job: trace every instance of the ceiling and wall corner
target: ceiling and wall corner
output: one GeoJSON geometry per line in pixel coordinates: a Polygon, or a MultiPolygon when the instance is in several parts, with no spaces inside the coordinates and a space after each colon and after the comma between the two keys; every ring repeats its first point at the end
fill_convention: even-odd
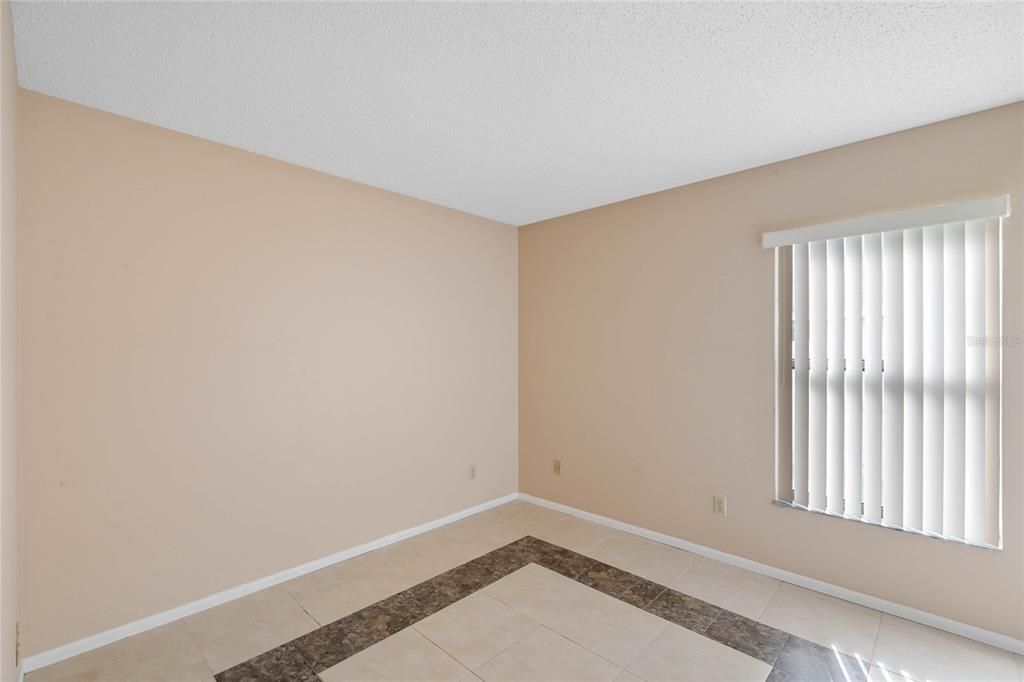
{"type": "Polygon", "coordinates": [[[314,3],[14,2],[14,22],[20,84],[26,88],[496,220],[521,225],[1009,103],[1024,98],[1024,3],[314,3]]]}

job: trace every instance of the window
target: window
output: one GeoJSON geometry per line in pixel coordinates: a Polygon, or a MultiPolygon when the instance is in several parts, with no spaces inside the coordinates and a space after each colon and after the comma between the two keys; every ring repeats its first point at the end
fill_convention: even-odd
{"type": "Polygon", "coordinates": [[[1009,196],[763,234],[763,246],[775,249],[777,274],[776,493],[777,501],[799,508],[984,546],[1001,547],[1000,395],[1001,391],[1001,220],[1010,213],[1009,196]]]}

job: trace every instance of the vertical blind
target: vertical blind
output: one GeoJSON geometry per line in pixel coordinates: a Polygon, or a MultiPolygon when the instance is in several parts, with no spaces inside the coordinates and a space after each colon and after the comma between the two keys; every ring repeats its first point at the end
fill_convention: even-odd
{"type": "Polygon", "coordinates": [[[1000,506],[1001,254],[1002,218],[1009,214],[1008,197],[765,234],[764,243],[777,251],[777,499],[793,506],[981,545],[1001,547],[1000,506]]]}

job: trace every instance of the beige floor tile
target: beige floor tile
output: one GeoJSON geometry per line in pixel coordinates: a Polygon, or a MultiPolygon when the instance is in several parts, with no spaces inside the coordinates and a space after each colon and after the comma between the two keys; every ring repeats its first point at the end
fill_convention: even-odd
{"type": "Polygon", "coordinates": [[[620,673],[620,668],[552,631],[542,626],[537,628],[476,670],[477,675],[486,682],[509,680],[596,680],[612,680],[620,673]]]}
{"type": "Polygon", "coordinates": [[[571,517],[547,526],[533,533],[534,536],[565,548],[585,554],[612,535],[614,531],[607,527],[574,517],[571,517]]]}
{"type": "Polygon", "coordinates": [[[869,682],[924,682],[915,680],[900,673],[888,670],[876,665],[869,667],[868,678],[869,682]]]}
{"type": "Polygon", "coordinates": [[[430,531],[379,550],[380,555],[397,566],[407,569],[414,584],[427,579],[478,557],[500,546],[488,536],[480,533],[465,533],[462,527],[447,526],[430,531]]]}
{"type": "Polygon", "coordinates": [[[628,667],[629,671],[650,682],[662,680],[691,680],[705,682],[725,681],[732,682],[763,682],[771,670],[770,666],[752,657],[673,624],[669,624],[647,649],[640,654],[628,667]]]}
{"type": "Polygon", "coordinates": [[[505,529],[518,534],[520,537],[538,532],[546,526],[571,518],[569,515],[536,505],[520,501],[514,501],[477,515],[505,529]]]}
{"type": "Polygon", "coordinates": [[[40,679],[66,682],[77,681],[134,682],[145,680],[149,682],[204,682],[212,676],[212,672],[196,643],[182,622],[178,621],[83,654],[37,672],[40,679]]]}
{"type": "Polygon", "coordinates": [[[753,619],[758,618],[780,585],[780,581],[708,558],[700,557],[689,570],[678,578],[669,586],[676,590],[714,604],[753,619]]]}
{"type": "Polygon", "coordinates": [[[591,589],[534,563],[518,570],[483,589],[485,593],[535,620],[543,622],[552,618],[560,611],[591,589]]]}
{"type": "Polygon", "coordinates": [[[412,628],[407,628],[334,666],[320,673],[319,677],[325,682],[396,680],[464,680],[471,672],[412,628]]]}
{"type": "Polygon", "coordinates": [[[624,670],[616,677],[614,682],[644,682],[642,679],[631,673],[627,670],[624,670]]]}
{"type": "Polygon", "coordinates": [[[443,650],[469,668],[476,668],[508,647],[537,627],[540,623],[486,594],[477,592],[417,623],[414,627],[443,650]]]}
{"type": "Polygon", "coordinates": [[[472,536],[485,543],[492,549],[501,547],[521,538],[525,535],[516,528],[495,518],[478,514],[459,521],[451,525],[452,530],[467,535],[472,536]]]}
{"type": "Polygon", "coordinates": [[[870,661],[881,617],[880,612],[784,582],[769,601],[758,620],[764,623],[824,646],[834,646],[842,652],[852,655],[858,655],[865,661],[870,661]]]}
{"type": "Polygon", "coordinates": [[[916,680],[935,682],[967,680],[1018,680],[1018,670],[1012,653],[886,614],[883,616],[873,659],[874,663],[889,670],[900,672],[916,680]]]}
{"type": "MultiPolygon", "coordinates": [[[[486,518],[479,518],[475,516],[462,520],[440,530],[463,538],[467,541],[471,541],[486,551],[491,551],[521,538],[525,535],[516,528],[514,524],[510,525],[499,520],[486,518]]],[[[542,528],[549,524],[545,524],[538,526],[542,528]]]]}
{"type": "Polygon", "coordinates": [[[318,623],[299,605],[283,587],[277,586],[234,601],[187,618],[185,622],[214,672],[220,672],[248,659],[289,641],[318,627],[318,623]]]}
{"type": "Polygon", "coordinates": [[[669,585],[692,566],[698,558],[694,554],[631,534],[614,530],[609,537],[586,553],[589,556],[663,585],[669,585]]]}
{"type": "Polygon", "coordinates": [[[554,616],[544,621],[544,625],[617,665],[624,667],[651,643],[668,625],[666,621],[625,603],[594,590],[588,591],[554,616]]]}
{"type": "Polygon", "coordinates": [[[319,624],[324,625],[356,611],[415,584],[421,580],[421,572],[408,566],[398,565],[376,551],[345,561],[284,583],[283,587],[319,624]]]}

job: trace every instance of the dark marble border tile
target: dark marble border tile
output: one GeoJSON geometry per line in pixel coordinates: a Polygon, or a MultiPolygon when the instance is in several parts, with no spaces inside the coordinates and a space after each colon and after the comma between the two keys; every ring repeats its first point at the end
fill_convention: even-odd
{"type": "Polygon", "coordinates": [[[216,682],[317,682],[319,673],[533,562],[599,591],[774,666],[770,679],[782,682],[817,682],[822,681],[865,682],[857,660],[813,643],[573,551],[530,536],[526,536],[324,626],[283,645],[215,675],[216,682]],[[849,678],[842,674],[844,665],[849,678]]]}
{"type": "Polygon", "coordinates": [[[576,579],[580,582],[605,594],[619,599],[642,580],[638,576],[599,561],[594,560],[576,579]]]}
{"type": "Polygon", "coordinates": [[[286,680],[297,682],[319,682],[319,678],[313,671],[302,654],[290,643],[271,650],[216,675],[217,682],[264,682],[286,680]]]}
{"type": "Polygon", "coordinates": [[[638,608],[645,609],[669,588],[646,579],[641,578],[617,598],[638,608]]]}
{"type": "MultiPolygon", "coordinates": [[[[326,625],[294,640],[289,644],[302,654],[316,674],[371,646],[404,628],[408,623],[407,617],[400,615],[397,618],[389,606],[394,606],[393,598],[389,598],[326,625]]],[[[221,681],[218,675],[216,680],[221,681]]]]}
{"type": "Polygon", "coordinates": [[[704,634],[712,639],[758,659],[770,665],[774,665],[782,652],[790,636],[785,632],[724,609],[704,634]]]}
{"type": "Polygon", "coordinates": [[[514,543],[475,558],[463,566],[471,567],[490,577],[492,582],[500,579],[527,565],[529,561],[525,560],[517,551],[514,543]]]}
{"type": "Polygon", "coordinates": [[[775,668],[793,679],[808,682],[866,682],[867,676],[856,658],[793,635],[791,634],[776,663],[775,668]]]}
{"type": "Polygon", "coordinates": [[[804,680],[782,670],[777,667],[774,667],[764,682],[809,682],[804,680]]]}
{"type": "Polygon", "coordinates": [[[534,563],[572,579],[576,579],[597,563],[595,560],[573,551],[530,536],[527,536],[518,542],[517,549],[520,557],[526,559],[528,563],[534,563]]]}
{"type": "Polygon", "coordinates": [[[702,635],[723,612],[721,608],[694,597],[667,588],[660,596],[647,606],[644,610],[702,635]]]}

